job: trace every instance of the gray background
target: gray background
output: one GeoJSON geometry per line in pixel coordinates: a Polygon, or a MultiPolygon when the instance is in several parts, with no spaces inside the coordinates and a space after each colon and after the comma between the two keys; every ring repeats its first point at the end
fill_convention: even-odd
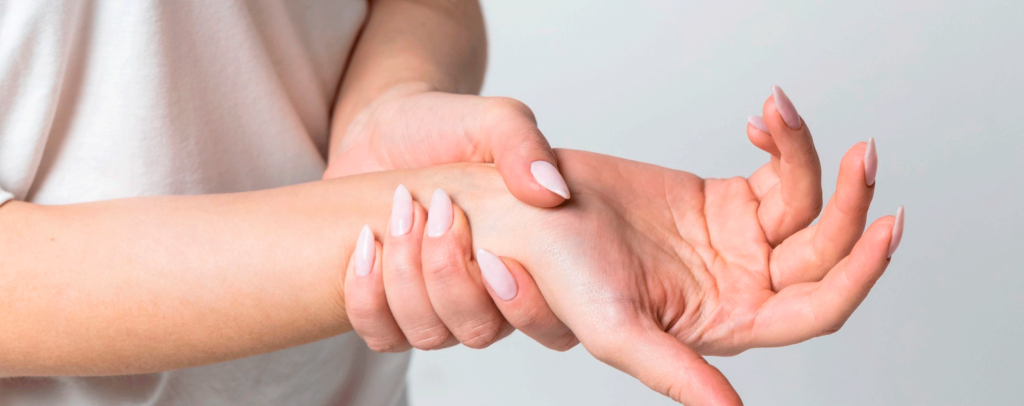
{"type": "MultiPolygon", "coordinates": [[[[877,190],[869,219],[893,213],[899,203],[906,205],[906,229],[901,248],[869,297],[839,333],[787,348],[752,350],[731,358],[713,358],[749,405],[952,405],[1019,404],[1024,394],[1024,278],[1021,255],[1024,244],[1024,118],[1024,1],[974,1],[740,2],[520,1],[484,1],[492,52],[484,94],[516,97],[534,108],[543,131],[554,146],[597,151],[710,176],[748,175],[767,158],[745,138],[746,116],[759,113],[773,83],[784,87],[813,131],[824,168],[825,195],[831,195],[840,157],[854,142],[876,137],[879,160],[877,190]]],[[[518,333],[486,350],[455,349],[415,355],[409,379],[413,405],[672,405],[630,377],[592,359],[580,346],[566,354],[549,351],[518,333]]]]}

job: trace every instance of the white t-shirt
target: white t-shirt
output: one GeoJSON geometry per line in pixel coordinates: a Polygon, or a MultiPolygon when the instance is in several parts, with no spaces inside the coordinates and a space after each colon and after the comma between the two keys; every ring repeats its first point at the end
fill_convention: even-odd
{"type": "MultiPolygon", "coordinates": [[[[368,10],[365,0],[232,0],[128,1],[0,0],[0,203],[11,198],[43,204],[62,204],[149,195],[222,193],[270,188],[319,179],[325,167],[331,108],[347,59],[368,10]]],[[[355,334],[350,334],[273,353],[218,364],[153,374],[115,377],[0,378],[0,405],[405,405],[404,377],[408,354],[373,354],[355,334]]]]}

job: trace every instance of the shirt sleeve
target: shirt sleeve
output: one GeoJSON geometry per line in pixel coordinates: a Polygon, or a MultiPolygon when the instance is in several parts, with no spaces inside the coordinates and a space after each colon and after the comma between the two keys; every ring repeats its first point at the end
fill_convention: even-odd
{"type": "Polygon", "coordinates": [[[0,189],[0,205],[2,205],[8,201],[13,199],[14,198],[13,194],[10,193],[2,189],[0,189]]]}

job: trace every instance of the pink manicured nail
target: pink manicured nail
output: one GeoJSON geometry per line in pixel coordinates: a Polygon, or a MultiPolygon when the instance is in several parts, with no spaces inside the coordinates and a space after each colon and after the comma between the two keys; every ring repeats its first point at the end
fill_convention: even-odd
{"type": "Polygon", "coordinates": [[[864,156],[865,179],[867,187],[873,186],[875,182],[877,170],[877,154],[874,140],[872,136],[869,140],[864,156]]]}
{"type": "Polygon", "coordinates": [[[801,127],[802,121],[793,104],[783,90],[778,86],[773,86],[772,90],[777,111],[779,112],[787,126],[793,129],[798,129],[801,127]]]}
{"type": "Polygon", "coordinates": [[[904,222],[904,207],[900,205],[895,215],[896,219],[892,231],[892,233],[888,250],[887,258],[891,258],[894,253],[900,244],[903,232],[904,222]]]}
{"type": "Polygon", "coordinates": [[[766,133],[770,133],[762,117],[760,116],[753,115],[748,117],[748,122],[760,131],[766,133]]]}
{"type": "Polygon", "coordinates": [[[517,285],[513,277],[501,259],[495,255],[483,249],[477,249],[477,260],[481,270],[482,275],[484,279],[495,293],[503,300],[507,301],[513,299],[517,293],[517,285]]]}
{"type": "Polygon", "coordinates": [[[452,203],[449,196],[442,189],[437,189],[433,194],[428,214],[427,229],[429,237],[438,237],[444,234],[451,228],[453,221],[453,210],[452,203]]]}
{"type": "Polygon", "coordinates": [[[393,209],[391,215],[391,232],[393,236],[401,236],[406,234],[412,229],[413,215],[413,208],[411,194],[404,185],[399,185],[395,192],[393,200],[393,209]]]}
{"type": "Polygon", "coordinates": [[[536,161],[531,164],[531,172],[535,179],[540,185],[554,193],[566,199],[570,198],[569,190],[565,181],[555,166],[548,162],[544,161],[536,161]]]}
{"type": "Polygon", "coordinates": [[[355,264],[354,262],[355,273],[360,276],[366,276],[371,272],[375,258],[375,242],[373,234],[368,225],[364,225],[357,240],[355,251],[355,264]]]}

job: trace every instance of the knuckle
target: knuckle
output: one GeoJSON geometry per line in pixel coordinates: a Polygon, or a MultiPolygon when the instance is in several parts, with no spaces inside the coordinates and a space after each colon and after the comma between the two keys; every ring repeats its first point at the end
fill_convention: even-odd
{"type": "Polygon", "coordinates": [[[422,350],[432,350],[442,348],[447,341],[451,338],[451,334],[445,326],[441,325],[436,325],[417,330],[407,334],[408,342],[415,348],[422,350]]]}
{"type": "Polygon", "coordinates": [[[392,252],[390,256],[384,260],[384,267],[386,268],[386,272],[395,276],[401,280],[411,279],[421,271],[413,255],[407,252],[392,252]]]}
{"type": "Polygon", "coordinates": [[[537,138],[538,133],[536,119],[532,110],[525,104],[515,99],[501,97],[489,98],[484,110],[482,122],[483,131],[492,134],[502,134],[518,138],[524,136],[528,139],[537,138]]]}
{"type": "Polygon", "coordinates": [[[346,310],[350,320],[354,324],[361,324],[362,321],[376,319],[377,314],[379,313],[375,307],[369,304],[354,300],[350,297],[346,305],[347,309],[346,310]]]}
{"type": "Polygon", "coordinates": [[[485,321],[476,323],[462,334],[457,334],[460,338],[460,342],[467,347],[475,349],[482,349],[487,347],[497,341],[503,329],[503,324],[500,320],[494,319],[489,319],[485,321]]]}
{"type": "Polygon", "coordinates": [[[373,299],[370,295],[360,294],[353,294],[345,297],[345,309],[348,319],[354,326],[369,325],[373,325],[373,321],[379,319],[384,315],[386,311],[383,299],[379,301],[373,299]]]}
{"type": "Polygon", "coordinates": [[[424,273],[433,279],[439,281],[445,281],[466,274],[467,265],[466,254],[459,249],[455,248],[438,250],[432,252],[424,263],[424,273]]]}
{"type": "Polygon", "coordinates": [[[524,331],[532,331],[542,329],[545,327],[544,322],[547,318],[548,312],[548,308],[537,303],[532,303],[526,311],[516,317],[514,325],[517,329],[524,331]]]}
{"type": "Polygon", "coordinates": [[[488,100],[485,110],[487,116],[497,119],[515,119],[526,118],[531,121],[535,121],[535,117],[531,108],[527,105],[519,100],[507,97],[493,97],[488,100]]]}
{"type": "Polygon", "coordinates": [[[724,179],[723,178],[722,183],[723,187],[727,193],[732,194],[739,194],[748,193],[753,194],[749,182],[745,178],[738,176],[728,178],[724,179]]]}
{"type": "Polygon", "coordinates": [[[663,394],[669,397],[677,402],[681,402],[684,397],[686,393],[685,387],[673,382],[669,382],[664,384],[662,391],[663,394]]]}

